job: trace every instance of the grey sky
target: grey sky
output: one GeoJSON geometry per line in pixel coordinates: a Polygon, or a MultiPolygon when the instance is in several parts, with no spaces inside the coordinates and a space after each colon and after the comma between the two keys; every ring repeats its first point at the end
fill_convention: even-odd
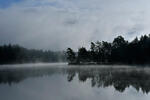
{"type": "Polygon", "coordinates": [[[148,0],[24,0],[19,2],[15,2],[4,8],[0,8],[0,44],[5,44],[9,43],[16,44],[29,48],[43,49],[60,50],[64,50],[68,47],[72,47],[72,48],[76,49],[81,46],[88,46],[91,41],[103,40],[112,41],[114,37],[119,36],[117,35],[122,35],[129,40],[133,39],[135,36],[139,36],[142,34],[150,34],[150,5],[149,7],[150,1],[148,0]]]}

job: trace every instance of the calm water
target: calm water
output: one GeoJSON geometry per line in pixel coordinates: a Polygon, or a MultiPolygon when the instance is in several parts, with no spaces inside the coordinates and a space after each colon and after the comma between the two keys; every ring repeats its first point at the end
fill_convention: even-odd
{"type": "Polygon", "coordinates": [[[0,66],[0,100],[149,100],[150,98],[150,69],[148,68],[136,68],[136,66],[124,66],[114,65],[80,66],[69,66],[66,64],[60,63],[58,64],[34,64],[12,65],[6,65],[0,66]]]}

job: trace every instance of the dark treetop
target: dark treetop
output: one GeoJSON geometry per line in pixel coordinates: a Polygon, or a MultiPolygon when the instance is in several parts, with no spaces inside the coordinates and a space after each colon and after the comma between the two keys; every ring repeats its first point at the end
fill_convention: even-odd
{"type": "Polygon", "coordinates": [[[91,46],[90,50],[88,50],[84,47],[79,48],[77,53],[75,52],[70,48],[67,49],[67,57],[69,64],[115,64],[113,63],[122,64],[149,64],[150,62],[150,35],[143,35],[145,36],[141,36],[139,40],[137,37],[133,40],[134,41],[129,42],[126,40],[121,36],[116,37],[113,41],[114,42],[110,43],[105,41],[100,42],[98,41],[95,43],[91,42],[91,46]]]}
{"type": "Polygon", "coordinates": [[[49,50],[45,51],[41,50],[29,49],[24,48],[17,45],[9,45],[11,44],[7,45],[0,46],[0,64],[16,63],[26,63],[41,62],[54,62],[65,61],[65,57],[64,52],[54,52],[49,50]]]}

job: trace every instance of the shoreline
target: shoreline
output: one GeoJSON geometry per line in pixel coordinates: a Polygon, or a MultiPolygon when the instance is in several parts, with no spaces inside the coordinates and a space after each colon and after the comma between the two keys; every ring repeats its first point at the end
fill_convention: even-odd
{"type": "Polygon", "coordinates": [[[150,66],[150,63],[116,63],[108,62],[110,63],[105,63],[101,62],[103,63],[90,62],[85,62],[87,63],[68,63],[68,65],[127,65],[136,66],[134,65],[141,67],[139,66],[145,67],[146,66],[150,66]]]}

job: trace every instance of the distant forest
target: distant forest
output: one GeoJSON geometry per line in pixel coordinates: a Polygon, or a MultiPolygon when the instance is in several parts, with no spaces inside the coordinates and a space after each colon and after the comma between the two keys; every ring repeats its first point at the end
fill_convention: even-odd
{"type": "Polygon", "coordinates": [[[121,36],[115,37],[112,43],[104,41],[91,42],[90,50],[88,50],[84,47],[79,48],[78,51],[79,52],[75,52],[70,48],[67,49],[67,57],[69,64],[117,64],[150,64],[150,35],[144,35],[139,38],[136,37],[133,41],[130,42],[124,39],[125,38],[121,36]]]}
{"type": "Polygon", "coordinates": [[[22,47],[18,45],[14,45],[8,44],[10,45],[6,45],[0,46],[0,64],[5,64],[20,63],[28,63],[43,62],[62,62],[66,61],[65,53],[63,52],[55,52],[48,50],[47,51],[41,50],[29,49],[22,47]]]}

